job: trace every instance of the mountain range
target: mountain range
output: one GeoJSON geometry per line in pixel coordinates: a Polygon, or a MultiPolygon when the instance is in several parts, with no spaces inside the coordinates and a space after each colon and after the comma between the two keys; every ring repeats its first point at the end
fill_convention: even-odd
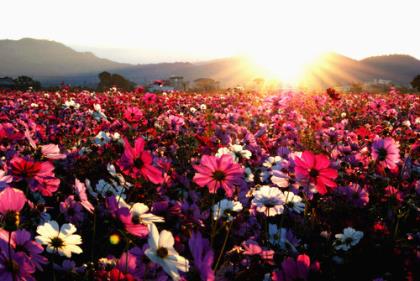
{"type": "MultiPolygon", "coordinates": [[[[27,38],[17,40],[0,40],[0,77],[5,76],[14,77],[22,75],[30,76],[40,81],[45,85],[54,85],[64,82],[72,85],[87,86],[94,86],[98,81],[98,73],[105,71],[120,74],[132,81],[142,85],[156,79],[165,79],[173,75],[182,76],[189,81],[205,77],[217,80],[225,87],[241,85],[262,75],[249,61],[241,57],[233,57],[195,63],[183,62],[148,64],[134,64],[120,63],[98,57],[90,52],[78,52],[58,42],[27,38]]],[[[367,82],[376,79],[391,80],[394,84],[408,85],[416,75],[420,73],[420,60],[408,55],[390,55],[369,57],[358,61],[336,53],[328,53],[318,57],[318,62],[307,69],[305,75],[307,83],[321,87],[343,85],[355,82],[367,82]]]]}

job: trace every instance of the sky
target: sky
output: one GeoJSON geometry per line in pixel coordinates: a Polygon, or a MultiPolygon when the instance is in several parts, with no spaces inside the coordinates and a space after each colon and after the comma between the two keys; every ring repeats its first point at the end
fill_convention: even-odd
{"type": "Polygon", "coordinates": [[[96,55],[123,62],[142,63],[165,61],[197,61],[237,55],[247,55],[262,60],[269,60],[273,57],[299,59],[305,59],[323,52],[333,51],[358,59],[373,55],[404,53],[420,58],[419,16],[420,0],[377,1],[373,0],[275,0],[242,1],[230,0],[145,0],[122,0],[114,1],[102,0],[74,0],[70,1],[50,0],[14,0],[1,2],[0,31],[0,39],[19,39],[25,37],[54,40],[65,44],[79,51],[93,51],[96,55]]]}

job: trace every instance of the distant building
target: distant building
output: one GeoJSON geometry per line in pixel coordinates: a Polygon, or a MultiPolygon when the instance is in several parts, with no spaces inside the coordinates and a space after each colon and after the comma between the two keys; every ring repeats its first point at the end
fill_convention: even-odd
{"type": "Polygon", "coordinates": [[[11,89],[15,88],[16,84],[15,82],[12,78],[8,77],[0,77],[0,89],[11,89]]]}

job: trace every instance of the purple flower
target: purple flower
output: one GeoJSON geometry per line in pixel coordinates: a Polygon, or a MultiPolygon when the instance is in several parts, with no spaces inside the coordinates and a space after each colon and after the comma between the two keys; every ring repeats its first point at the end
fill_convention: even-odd
{"type": "Polygon", "coordinates": [[[11,247],[10,249],[7,242],[1,239],[0,240],[0,280],[5,281],[25,280],[26,281],[36,281],[31,275],[35,272],[35,267],[28,260],[24,253],[20,252],[15,252],[11,247]]]}
{"type": "Polygon", "coordinates": [[[40,254],[43,252],[43,247],[37,242],[32,240],[30,232],[23,230],[18,230],[13,232],[11,238],[13,242],[16,253],[22,252],[27,257],[27,261],[37,268],[37,269],[42,271],[42,265],[47,264],[48,260],[40,254]]]}
{"type": "Polygon", "coordinates": [[[211,267],[213,262],[214,254],[209,244],[208,240],[203,238],[200,232],[193,232],[189,241],[189,247],[192,254],[195,268],[200,272],[200,276],[202,281],[214,281],[215,277],[214,273],[211,267]]]}

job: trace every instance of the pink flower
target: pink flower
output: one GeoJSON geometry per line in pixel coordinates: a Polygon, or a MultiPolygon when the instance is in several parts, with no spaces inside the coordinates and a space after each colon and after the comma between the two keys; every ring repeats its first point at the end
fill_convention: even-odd
{"type": "Polygon", "coordinates": [[[46,158],[53,160],[63,159],[67,158],[65,154],[60,154],[60,150],[58,146],[59,145],[52,144],[48,144],[46,145],[42,145],[41,148],[42,155],[46,158]]]}
{"type": "Polygon", "coordinates": [[[152,156],[150,152],[144,150],[145,142],[141,137],[136,139],[134,147],[131,146],[127,139],[124,139],[124,147],[125,149],[123,154],[117,163],[124,174],[131,176],[132,178],[136,178],[141,176],[155,184],[159,184],[163,182],[162,172],[158,169],[152,165],[152,156]]]}
{"type": "Polygon", "coordinates": [[[0,214],[4,215],[9,212],[18,212],[22,209],[25,204],[27,200],[25,195],[21,190],[9,187],[8,187],[1,191],[0,194],[0,214]]]}
{"type": "Polygon", "coordinates": [[[8,186],[8,184],[12,182],[13,178],[12,176],[8,175],[6,175],[6,172],[2,170],[0,170],[0,190],[1,190],[8,186]]]}
{"type": "Polygon", "coordinates": [[[223,188],[225,192],[227,197],[232,197],[235,186],[239,186],[244,183],[243,177],[244,173],[244,169],[237,163],[235,163],[231,155],[225,154],[220,157],[212,156],[205,155],[201,158],[200,165],[194,165],[193,167],[197,172],[192,180],[201,187],[207,186],[210,193],[216,193],[219,188],[223,188]]]}
{"type": "Polygon", "coordinates": [[[300,180],[310,180],[310,182],[314,183],[316,188],[321,195],[325,194],[327,191],[326,186],[331,188],[335,188],[336,184],[333,180],[338,176],[338,172],[334,169],[330,167],[330,162],[327,156],[320,154],[316,155],[309,151],[305,151],[300,158],[298,157],[295,158],[296,167],[295,168],[296,177],[300,180]]]}
{"type": "Polygon", "coordinates": [[[399,144],[395,142],[393,138],[386,138],[384,139],[378,139],[373,142],[372,147],[372,156],[373,160],[377,161],[390,169],[394,169],[397,165],[400,160],[399,148],[399,144]]]}
{"type": "Polygon", "coordinates": [[[81,204],[88,212],[93,213],[94,209],[95,209],[93,205],[88,201],[88,198],[86,192],[86,188],[85,184],[84,184],[77,179],[75,181],[75,185],[74,185],[76,192],[80,199],[81,203],[81,204]]]}

